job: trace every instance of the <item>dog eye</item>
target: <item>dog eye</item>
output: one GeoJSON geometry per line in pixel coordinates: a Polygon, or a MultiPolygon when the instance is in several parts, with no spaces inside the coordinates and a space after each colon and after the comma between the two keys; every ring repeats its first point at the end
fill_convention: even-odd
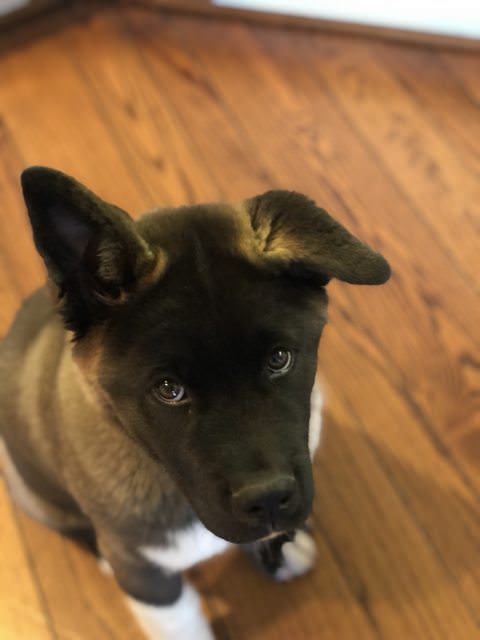
{"type": "Polygon", "coordinates": [[[293,363],[293,355],[291,351],[283,348],[276,348],[270,355],[267,363],[267,367],[269,371],[272,376],[276,376],[281,375],[287,372],[291,367],[293,363]]]}
{"type": "Polygon", "coordinates": [[[156,398],[162,402],[169,404],[177,404],[184,400],[188,397],[184,387],[177,379],[167,377],[163,379],[155,386],[153,391],[156,398]]]}

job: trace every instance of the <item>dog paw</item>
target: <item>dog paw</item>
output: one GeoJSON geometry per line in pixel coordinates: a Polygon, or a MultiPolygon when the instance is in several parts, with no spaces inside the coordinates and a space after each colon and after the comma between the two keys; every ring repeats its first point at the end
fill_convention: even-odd
{"type": "Polygon", "coordinates": [[[299,576],[303,575],[311,570],[315,564],[316,556],[316,545],[312,536],[304,530],[297,531],[293,540],[285,543],[282,547],[282,555],[283,563],[276,571],[274,575],[275,580],[280,581],[287,581],[299,576]]]}

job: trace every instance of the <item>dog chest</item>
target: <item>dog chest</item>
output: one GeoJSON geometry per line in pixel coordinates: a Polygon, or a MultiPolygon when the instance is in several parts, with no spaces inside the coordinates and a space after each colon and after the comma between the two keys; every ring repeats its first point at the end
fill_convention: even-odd
{"type": "Polygon", "coordinates": [[[185,570],[192,566],[224,551],[231,545],[226,541],[210,532],[197,520],[194,524],[169,535],[169,539],[167,545],[142,546],[139,550],[142,555],[154,564],[173,572],[185,570]]]}

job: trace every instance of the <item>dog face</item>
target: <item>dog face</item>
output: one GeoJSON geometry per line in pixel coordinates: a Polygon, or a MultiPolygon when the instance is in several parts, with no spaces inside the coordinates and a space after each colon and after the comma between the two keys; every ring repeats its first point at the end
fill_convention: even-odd
{"type": "Polygon", "coordinates": [[[273,191],[235,206],[210,205],[158,211],[133,222],[123,211],[105,203],[65,174],[35,167],[23,174],[23,187],[37,246],[57,287],[61,314],[75,338],[74,354],[81,371],[115,422],[167,469],[206,526],[214,533],[233,542],[247,542],[301,525],[311,510],[313,491],[308,435],[310,392],[315,378],[317,345],[326,319],[326,285],[331,276],[355,283],[381,283],[390,276],[386,262],[301,194],[273,191]]]}
{"type": "Polygon", "coordinates": [[[316,370],[316,351],[324,320],[325,296],[252,267],[243,260],[220,254],[207,256],[199,240],[199,247],[189,246],[184,256],[132,306],[126,308],[102,331],[98,339],[100,362],[94,382],[106,392],[120,420],[169,470],[206,526],[215,533],[232,541],[243,542],[265,536],[273,530],[292,529],[307,518],[312,502],[312,481],[308,445],[309,398],[316,370]]]}

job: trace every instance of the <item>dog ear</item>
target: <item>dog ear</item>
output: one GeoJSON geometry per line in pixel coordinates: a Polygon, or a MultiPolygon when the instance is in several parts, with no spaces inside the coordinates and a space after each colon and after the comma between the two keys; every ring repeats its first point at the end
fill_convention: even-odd
{"type": "Polygon", "coordinates": [[[333,277],[352,284],[382,284],[390,278],[390,267],[383,257],[355,237],[325,211],[305,196],[296,192],[282,191],[270,191],[245,202],[252,226],[264,256],[279,268],[294,276],[305,278],[323,286],[333,277]]]}
{"type": "Polygon", "coordinates": [[[123,302],[134,288],[137,281],[153,267],[155,256],[146,243],[137,232],[133,221],[128,214],[113,205],[106,203],[74,179],[58,171],[42,167],[30,167],[23,172],[21,178],[22,188],[32,227],[35,244],[45,263],[50,277],[57,287],[59,297],[62,301],[62,312],[67,325],[78,334],[84,332],[95,315],[100,315],[103,308],[123,302]]]}

